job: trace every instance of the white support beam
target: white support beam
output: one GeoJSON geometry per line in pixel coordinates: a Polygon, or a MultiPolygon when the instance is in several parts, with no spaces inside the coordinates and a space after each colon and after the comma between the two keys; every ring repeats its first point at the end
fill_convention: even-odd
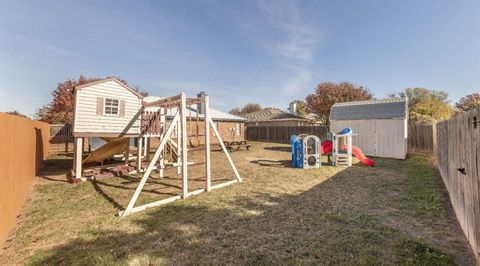
{"type": "Polygon", "coordinates": [[[205,127],[205,161],[206,183],[206,189],[207,191],[211,191],[211,167],[210,146],[210,129],[209,122],[208,122],[210,118],[209,103],[209,99],[208,95],[203,95],[203,101],[205,113],[204,115],[205,127]]]}
{"type": "Polygon", "coordinates": [[[154,167],[156,162],[158,159],[164,148],[168,139],[169,139],[174,127],[174,126],[179,119],[179,114],[177,113],[174,118],[164,137],[161,142],[154,155],[154,156],[145,172],[128,205],[124,212],[123,211],[122,216],[126,216],[130,214],[134,206],[134,205],[138,198],[142,190],[154,167]]]}
{"type": "Polygon", "coordinates": [[[143,137],[141,136],[137,138],[137,151],[136,164],[137,172],[141,172],[142,170],[142,149],[143,137]]]}
{"type": "Polygon", "coordinates": [[[78,137],[76,138],[75,139],[75,156],[74,160],[75,164],[75,178],[82,178],[82,163],[83,157],[82,159],[83,151],[83,139],[82,137],[78,137]]]}
{"type": "Polygon", "coordinates": [[[236,180],[233,180],[222,183],[215,185],[214,185],[210,188],[212,188],[212,190],[221,188],[226,186],[231,185],[235,183],[239,182],[239,181],[235,179],[236,180]]]}
{"type": "Polygon", "coordinates": [[[129,140],[128,143],[124,156],[125,161],[125,165],[128,166],[129,164],[130,147],[130,138],[127,139],[129,140]]]}
{"type": "Polygon", "coordinates": [[[146,141],[145,148],[145,159],[146,161],[150,161],[150,152],[151,138],[149,137],[145,137],[145,143],[146,141]]]}
{"type": "Polygon", "coordinates": [[[218,140],[232,168],[235,174],[236,179],[240,182],[242,181],[242,179],[239,174],[237,169],[227,149],[226,148],[222,139],[216,128],[215,128],[213,120],[212,121],[211,116],[208,120],[214,132],[214,133],[218,140]]]}
{"type": "Polygon", "coordinates": [[[129,212],[130,213],[126,213],[126,209],[125,211],[120,211],[119,214],[120,217],[123,217],[133,213],[139,212],[147,209],[148,208],[156,207],[159,206],[176,201],[181,199],[181,196],[179,195],[177,196],[175,196],[160,200],[150,203],[135,207],[132,208],[129,212]]]}
{"type": "MultiPolygon", "coordinates": [[[[165,135],[166,125],[165,109],[163,107],[159,109],[160,117],[160,142],[161,142],[165,135]]],[[[165,154],[162,152],[159,157],[159,174],[160,178],[163,178],[164,176],[164,167],[165,169],[164,162],[164,158],[163,154],[165,154]]]]}
{"type": "MultiPolygon", "coordinates": [[[[178,120],[176,127],[177,131],[176,133],[177,137],[177,163],[179,163],[177,169],[177,175],[180,175],[181,173],[181,166],[180,164],[182,160],[182,147],[181,142],[182,144],[181,125],[181,120],[182,119],[178,120]]],[[[181,113],[181,109],[178,109],[177,113],[181,113]]]]}
{"type": "MultiPolygon", "coordinates": [[[[181,97],[181,102],[180,106],[181,114],[181,147],[182,152],[181,154],[182,160],[181,158],[182,166],[181,164],[182,172],[181,170],[182,176],[182,196],[184,199],[188,197],[188,168],[187,157],[188,153],[187,148],[187,119],[186,98],[186,94],[182,92],[181,97]]],[[[180,142],[179,145],[180,147],[180,142]]]]}

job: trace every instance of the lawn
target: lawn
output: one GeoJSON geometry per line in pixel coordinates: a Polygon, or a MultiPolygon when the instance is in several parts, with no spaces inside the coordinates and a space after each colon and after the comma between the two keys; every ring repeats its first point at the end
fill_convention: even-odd
{"type": "MultiPolygon", "coordinates": [[[[290,154],[288,145],[268,143],[254,143],[251,151],[240,151],[231,153],[244,182],[135,214],[121,219],[116,214],[126,206],[139,180],[133,176],[111,178],[74,185],[66,183],[62,173],[72,164],[69,157],[55,157],[47,161],[17,226],[0,254],[0,264],[65,265],[127,264],[131,265],[194,264],[373,264],[474,265],[474,258],[453,214],[440,179],[434,170],[430,156],[415,155],[404,161],[374,158],[378,166],[372,168],[356,164],[351,167],[334,167],[324,164],[321,169],[304,170],[291,168],[289,164],[290,154]]],[[[173,169],[167,172],[168,178],[160,179],[156,176],[146,185],[139,201],[144,203],[178,194],[180,182],[173,169]]],[[[234,178],[222,153],[216,152],[212,154],[212,169],[215,182],[234,178]]],[[[192,189],[204,185],[202,166],[193,166],[189,171],[192,189]]],[[[201,154],[195,154],[194,158],[198,161],[201,154]]]]}

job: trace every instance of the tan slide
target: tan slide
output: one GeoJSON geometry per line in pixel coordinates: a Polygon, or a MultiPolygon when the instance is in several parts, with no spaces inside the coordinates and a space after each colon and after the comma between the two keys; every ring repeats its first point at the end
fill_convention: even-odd
{"type": "Polygon", "coordinates": [[[130,138],[115,138],[111,139],[103,139],[108,142],[92,152],[88,157],[84,159],[82,163],[85,164],[104,161],[106,159],[113,157],[114,155],[123,153],[126,150],[130,143],[130,138]]]}

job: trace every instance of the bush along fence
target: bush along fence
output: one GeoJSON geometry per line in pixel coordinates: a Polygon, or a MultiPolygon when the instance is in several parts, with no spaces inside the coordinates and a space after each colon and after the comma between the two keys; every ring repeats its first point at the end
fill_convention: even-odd
{"type": "Polygon", "coordinates": [[[326,139],[329,131],[329,126],[325,125],[306,125],[304,126],[248,126],[246,129],[246,136],[247,140],[256,141],[261,141],[281,143],[290,143],[290,139],[291,135],[295,135],[306,134],[318,136],[322,140],[326,139]]]}
{"type": "Polygon", "coordinates": [[[48,155],[49,141],[49,124],[3,113],[0,113],[0,179],[2,183],[0,186],[0,246],[15,223],[16,218],[20,210],[23,205],[32,182],[35,177],[43,159],[48,155]]]}
{"type": "Polygon", "coordinates": [[[449,196],[458,220],[474,252],[478,262],[480,265],[480,108],[476,109],[457,116],[449,120],[441,122],[436,125],[436,132],[437,142],[436,155],[438,167],[443,180],[448,191],[449,196]]]}

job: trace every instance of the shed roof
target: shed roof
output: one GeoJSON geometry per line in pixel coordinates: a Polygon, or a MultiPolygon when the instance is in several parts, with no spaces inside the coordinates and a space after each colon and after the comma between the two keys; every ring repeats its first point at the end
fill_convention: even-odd
{"type": "Polygon", "coordinates": [[[329,120],[349,120],[372,119],[405,119],[408,114],[408,103],[407,98],[390,98],[387,99],[363,101],[349,102],[337,103],[332,106],[329,120]]]}
{"type": "MultiPolygon", "coordinates": [[[[242,122],[246,120],[245,118],[237,116],[221,111],[215,109],[210,107],[209,109],[210,113],[210,117],[215,121],[235,121],[242,122]]],[[[188,107],[187,108],[188,112],[187,116],[191,114],[192,118],[196,118],[197,114],[197,107],[195,104],[188,107]]],[[[148,96],[143,99],[146,103],[151,102],[159,100],[163,98],[164,97],[152,96],[148,96]]],[[[167,116],[172,116],[176,114],[177,112],[177,108],[169,108],[167,111],[167,116]]],[[[155,111],[159,109],[158,107],[148,107],[144,110],[149,111],[155,111]]],[[[198,117],[203,120],[204,116],[204,114],[199,113],[198,117]]]]}
{"type": "Polygon", "coordinates": [[[308,118],[292,114],[281,110],[276,108],[266,108],[261,110],[244,115],[248,122],[274,121],[295,120],[308,120],[308,118]]]}

